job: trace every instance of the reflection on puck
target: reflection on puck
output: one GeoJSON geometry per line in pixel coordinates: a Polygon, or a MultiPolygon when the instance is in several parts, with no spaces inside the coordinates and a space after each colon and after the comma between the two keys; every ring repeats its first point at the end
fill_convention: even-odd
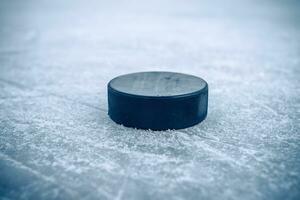
{"type": "Polygon", "coordinates": [[[186,128],[195,125],[204,120],[207,114],[208,100],[208,84],[202,79],[198,77],[185,74],[169,72],[140,72],[119,76],[113,79],[108,84],[108,113],[111,119],[117,123],[128,127],[132,127],[142,129],[161,130],[186,128]]]}

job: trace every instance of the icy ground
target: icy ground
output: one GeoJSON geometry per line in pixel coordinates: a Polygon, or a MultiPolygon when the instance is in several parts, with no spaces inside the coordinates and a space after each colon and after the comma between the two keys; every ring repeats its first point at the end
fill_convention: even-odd
{"type": "Polygon", "coordinates": [[[298,1],[270,1],[266,0],[232,1],[155,0],[147,1],[43,1],[20,1],[2,0],[0,4],[0,199],[160,199],[269,199],[300,199],[300,12],[300,6],[298,1]],[[209,82],[209,110],[207,119],[199,125],[188,129],[162,132],[142,131],[116,125],[107,117],[106,84],[112,78],[121,74],[147,70],[162,70],[188,73],[202,77],[209,82]]]}

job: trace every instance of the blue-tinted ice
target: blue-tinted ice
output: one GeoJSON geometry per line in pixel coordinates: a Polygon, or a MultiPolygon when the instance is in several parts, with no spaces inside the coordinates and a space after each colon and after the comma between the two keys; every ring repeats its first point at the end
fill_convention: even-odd
{"type": "Polygon", "coordinates": [[[299,5],[296,1],[159,1],[58,1],[1,1],[0,8],[0,199],[220,199],[299,199],[300,193],[300,124],[300,20],[299,5]],[[192,128],[176,131],[157,132],[136,130],[116,125],[107,117],[106,85],[109,80],[118,75],[140,71],[152,71],[156,70],[174,71],[196,75],[206,80],[210,85],[208,118],[202,123],[192,128]]]}

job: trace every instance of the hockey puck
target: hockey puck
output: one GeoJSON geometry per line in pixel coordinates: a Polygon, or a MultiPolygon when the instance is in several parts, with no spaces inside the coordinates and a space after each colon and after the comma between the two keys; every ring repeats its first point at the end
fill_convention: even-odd
{"type": "Polygon", "coordinates": [[[206,119],[208,103],[208,84],[202,79],[198,77],[181,73],[165,72],[140,72],[119,76],[113,79],[108,84],[108,114],[112,120],[119,124],[140,129],[162,130],[173,129],[180,129],[189,127],[197,124],[206,119]]]}

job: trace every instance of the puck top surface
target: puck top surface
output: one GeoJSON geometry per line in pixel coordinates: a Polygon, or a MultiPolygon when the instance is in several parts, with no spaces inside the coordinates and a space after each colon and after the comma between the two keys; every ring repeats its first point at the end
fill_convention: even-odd
{"type": "Polygon", "coordinates": [[[141,72],[137,73],[128,74],[117,77],[110,81],[109,87],[118,92],[133,95],[151,97],[168,97],[188,94],[198,92],[205,88],[207,84],[204,80],[198,77],[190,75],[180,73],[168,72],[141,72]]]}

